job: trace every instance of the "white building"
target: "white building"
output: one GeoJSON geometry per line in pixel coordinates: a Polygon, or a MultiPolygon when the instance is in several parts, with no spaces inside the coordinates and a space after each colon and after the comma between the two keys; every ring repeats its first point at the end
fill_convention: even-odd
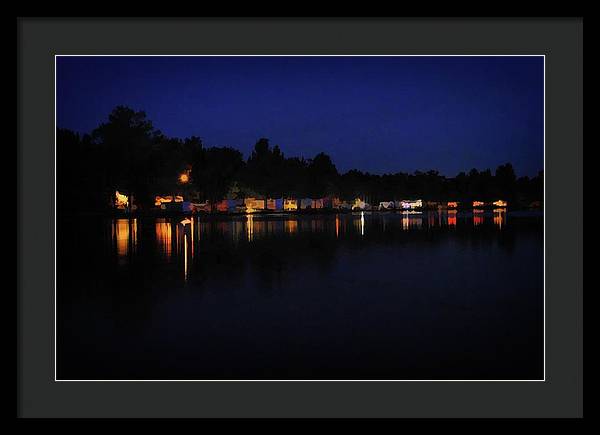
{"type": "Polygon", "coordinates": [[[419,209],[423,207],[423,201],[420,199],[416,200],[405,200],[401,201],[401,208],[405,210],[410,210],[419,209]]]}

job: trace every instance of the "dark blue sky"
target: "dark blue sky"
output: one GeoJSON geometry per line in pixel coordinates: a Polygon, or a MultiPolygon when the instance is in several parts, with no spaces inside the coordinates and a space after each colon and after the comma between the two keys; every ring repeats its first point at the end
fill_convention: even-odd
{"type": "Polygon", "coordinates": [[[512,162],[518,175],[534,175],[543,168],[543,57],[58,57],[57,62],[57,125],[87,134],[104,120],[116,105],[126,105],[137,110],[144,110],[157,128],[167,135],[181,138],[195,135],[202,138],[206,146],[231,146],[240,150],[247,156],[258,138],[268,137],[273,145],[278,144],[286,155],[310,157],[321,151],[328,153],[341,172],[354,168],[377,173],[436,169],[452,177],[461,170],[494,168],[508,161],[512,162]]]}

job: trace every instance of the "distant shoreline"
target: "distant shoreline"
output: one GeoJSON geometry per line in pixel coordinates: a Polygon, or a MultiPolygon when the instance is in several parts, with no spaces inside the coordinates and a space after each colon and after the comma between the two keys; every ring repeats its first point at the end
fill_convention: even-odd
{"type": "MultiPolygon", "coordinates": [[[[195,217],[212,218],[217,218],[246,216],[250,215],[255,216],[281,216],[290,215],[305,216],[328,215],[361,213],[380,214],[384,213],[391,214],[402,214],[406,212],[410,215],[416,215],[424,213],[441,211],[443,213],[451,212],[464,213],[472,213],[475,208],[441,209],[429,209],[425,208],[420,210],[403,210],[399,209],[385,210],[355,210],[333,209],[314,209],[289,211],[279,210],[267,210],[255,211],[251,213],[243,212],[190,212],[158,210],[125,212],[121,210],[108,211],[104,212],[84,212],[78,213],[68,212],[58,213],[58,217],[73,217],[92,216],[114,218],[142,218],[146,217],[155,218],[195,217]]],[[[543,213],[543,208],[479,207],[474,210],[480,210],[485,213],[490,213],[498,209],[508,212],[522,212],[527,211],[543,213]]]]}

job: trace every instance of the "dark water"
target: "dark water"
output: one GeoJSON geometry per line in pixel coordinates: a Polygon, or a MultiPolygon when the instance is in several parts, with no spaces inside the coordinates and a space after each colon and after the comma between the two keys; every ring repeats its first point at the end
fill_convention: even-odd
{"type": "Polygon", "coordinates": [[[539,379],[543,377],[543,220],[540,214],[489,212],[481,213],[376,213],[306,216],[242,216],[217,219],[197,218],[184,227],[180,219],[113,219],[85,218],[59,221],[57,265],[58,379],[539,379]]]}

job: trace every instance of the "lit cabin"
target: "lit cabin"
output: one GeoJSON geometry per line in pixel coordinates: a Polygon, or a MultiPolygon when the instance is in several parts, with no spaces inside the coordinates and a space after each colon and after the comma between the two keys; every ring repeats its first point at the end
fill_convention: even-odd
{"type": "Polygon", "coordinates": [[[323,209],[324,207],[324,199],[320,198],[318,199],[313,199],[311,204],[311,208],[314,209],[323,209]]]}
{"type": "Polygon", "coordinates": [[[423,201],[420,199],[416,200],[405,200],[401,201],[401,208],[405,210],[412,210],[419,209],[423,208],[423,201]]]}
{"type": "Polygon", "coordinates": [[[455,209],[458,208],[458,202],[452,201],[451,202],[447,202],[447,208],[451,209],[455,209]]]}
{"type": "Polygon", "coordinates": [[[352,208],[354,210],[365,210],[367,207],[368,209],[368,204],[360,199],[361,198],[356,198],[353,203],[352,208]]]}
{"type": "Polygon", "coordinates": [[[496,200],[498,201],[494,201],[493,204],[494,206],[503,208],[507,207],[507,202],[502,200],[496,200]]]}
{"type": "Polygon", "coordinates": [[[283,203],[283,209],[286,211],[296,211],[298,208],[298,201],[295,199],[285,199],[283,203]]]}
{"type": "Polygon", "coordinates": [[[264,210],[265,203],[264,199],[260,199],[254,198],[250,197],[252,198],[245,198],[244,200],[244,204],[246,208],[246,212],[251,213],[256,211],[260,211],[264,210]]]}
{"type": "Polygon", "coordinates": [[[312,207],[312,199],[310,198],[303,198],[301,199],[300,200],[300,209],[308,209],[312,207]]]}
{"type": "Polygon", "coordinates": [[[482,201],[473,201],[472,206],[475,207],[482,207],[486,204],[482,201]]]}
{"type": "Polygon", "coordinates": [[[228,200],[225,199],[218,202],[217,202],[216,206],[216,210],[219,212],[227,212],[229,209],[229,205],[228,200]]]}
{"type": "Polygon", "coordinates": [[[127,209],[129,204],[129,197],[126,195],[122,194],[118,191],[116,191],[115,194],[115,207],[118,209],[127,209]]]}
{"type": "Polygon", "coordinates": [[[283,199],[281,198],[274,198],[276,199],[269,198],[267,201],[267,209],[275,211],[279,210],[283,210],[283,199]]]}
{"type": "Polygon", "coordinates": [[[166,204],[174,202],[182,202],[184,201],[182,196],[178,195],[176,195],[174,199],[173,196],[155,196],[155,206],[159,207],[162,209],[166,209],[166,204]]]}

